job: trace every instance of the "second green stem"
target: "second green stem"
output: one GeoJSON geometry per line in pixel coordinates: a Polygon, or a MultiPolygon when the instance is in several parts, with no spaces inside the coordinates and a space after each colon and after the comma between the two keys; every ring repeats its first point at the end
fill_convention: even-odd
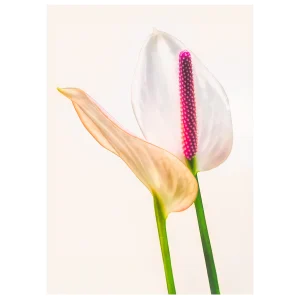
{"type": "Polygon", "coordinates": [[[205,260],[207,271],[211,293],[212,294],[220,294],[220,292],[217,275],[216,269],[214,261],[212,249],[209,236],[202,200],[199,183],[196,173],[195,177],[197,181],[199,187],[197,197],[194,203],[196,211],[198,222],[200,233],[202,244],[205,260]]]}

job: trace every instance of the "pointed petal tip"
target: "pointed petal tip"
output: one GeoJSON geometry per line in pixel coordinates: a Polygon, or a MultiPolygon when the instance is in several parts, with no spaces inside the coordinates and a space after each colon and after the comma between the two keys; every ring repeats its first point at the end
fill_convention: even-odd
{"type": "Polygon", "coordinates": [[[156,36],[160,34],[161,32],[155,27],[153,27],[153,29],[152,36],[156,36]]]}
{"type": "Polygon", "coordinates": [[[57,90],[62,94],[67,97],[68,97],[68,94],[66,90],[68,89],[64,88],[57,87],[57,90]]]}
{"type": "Polygon", "coordinates": [[[73,101],[74,100],[72,100],[74,96],[76,96],[79,91],[80,93],[80,89],[76,88],[63,88],[57,87],[57,89],[60,93],[68,98],[73,101]]]}

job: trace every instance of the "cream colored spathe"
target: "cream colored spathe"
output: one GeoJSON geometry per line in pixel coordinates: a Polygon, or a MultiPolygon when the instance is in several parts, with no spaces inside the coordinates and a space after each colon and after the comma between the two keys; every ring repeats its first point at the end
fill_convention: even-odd
{"type": "Polygon", "coordinates": [[[169,213],[181,211],[186,209],[193,204],[197,193],[197,184],[195,179],[187,167],[178,159],[173,155],[167,151],[145,141],[131,134],[123,129],[88,95],[82,90],[75,88],[57,88],[60,92],[71,100],[78,115],[83,124],[91,134],[103,147],[112,152],[121,158],[150,191],[153,195],[157,197],[161,203],[166,218],[169,213]]]}

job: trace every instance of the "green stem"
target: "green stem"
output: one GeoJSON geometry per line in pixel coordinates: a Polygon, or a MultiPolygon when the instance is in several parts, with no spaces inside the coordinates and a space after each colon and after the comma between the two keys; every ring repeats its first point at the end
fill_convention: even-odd
{"type": "Polygon", "coordinates": [[[195,177],[198,183],[198,188],[199,186],[197,197],[194,203],[196,211],[198,222],[203,249],[206,265],[207,272],[210,286],[211,294],[220,294],[220,292],[217,275],[216,269],[214,261],[212,249],[209,236],[202,200],[199,182],[196,174],[195,177]]]}
{"type": "Polygon", "coordinates": [[[154,196],[154,203],[155,213],[158,231],[159,237],[162,256],[163,261],[166,280],[168,292],[168,294],[176,294],[176,292],[173,275],[171,261],[169,248],[166,227],[166,218],[163,211],[158,199],[154,196]]]}

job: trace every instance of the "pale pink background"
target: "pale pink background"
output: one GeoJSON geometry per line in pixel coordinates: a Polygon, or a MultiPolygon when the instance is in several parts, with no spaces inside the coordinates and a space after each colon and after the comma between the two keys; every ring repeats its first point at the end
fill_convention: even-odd
{"type": "MultiPolygon", "coordinates": [[[[151,195],[148,191],[122,161],[103,148],[89,135],[80,122],[70,102],[56,91],[56,87],[74,86],[82,88],[92,96],[126,128],[142,136],[131,109],[130,88],[137,57],[143,43],[154,27],[170,33],[184,42],[203,62],[224,86],[230,100],[234,131],[234,145],[231,155],[225,163],[216,169],[200,174],[201,188],[222,294],[250,294],[253,290],[252,166],[252,6],[246,6],[81,6],[49,6],[48,11],[48,293],[108,294],[166,294],[166,288],[151,195]]],[[[184,212],[170,215],[168,222],[168,229],[174,275],[178,294],[195,294],[210,293],[194,208],[192,207],[184,212]]]]}

